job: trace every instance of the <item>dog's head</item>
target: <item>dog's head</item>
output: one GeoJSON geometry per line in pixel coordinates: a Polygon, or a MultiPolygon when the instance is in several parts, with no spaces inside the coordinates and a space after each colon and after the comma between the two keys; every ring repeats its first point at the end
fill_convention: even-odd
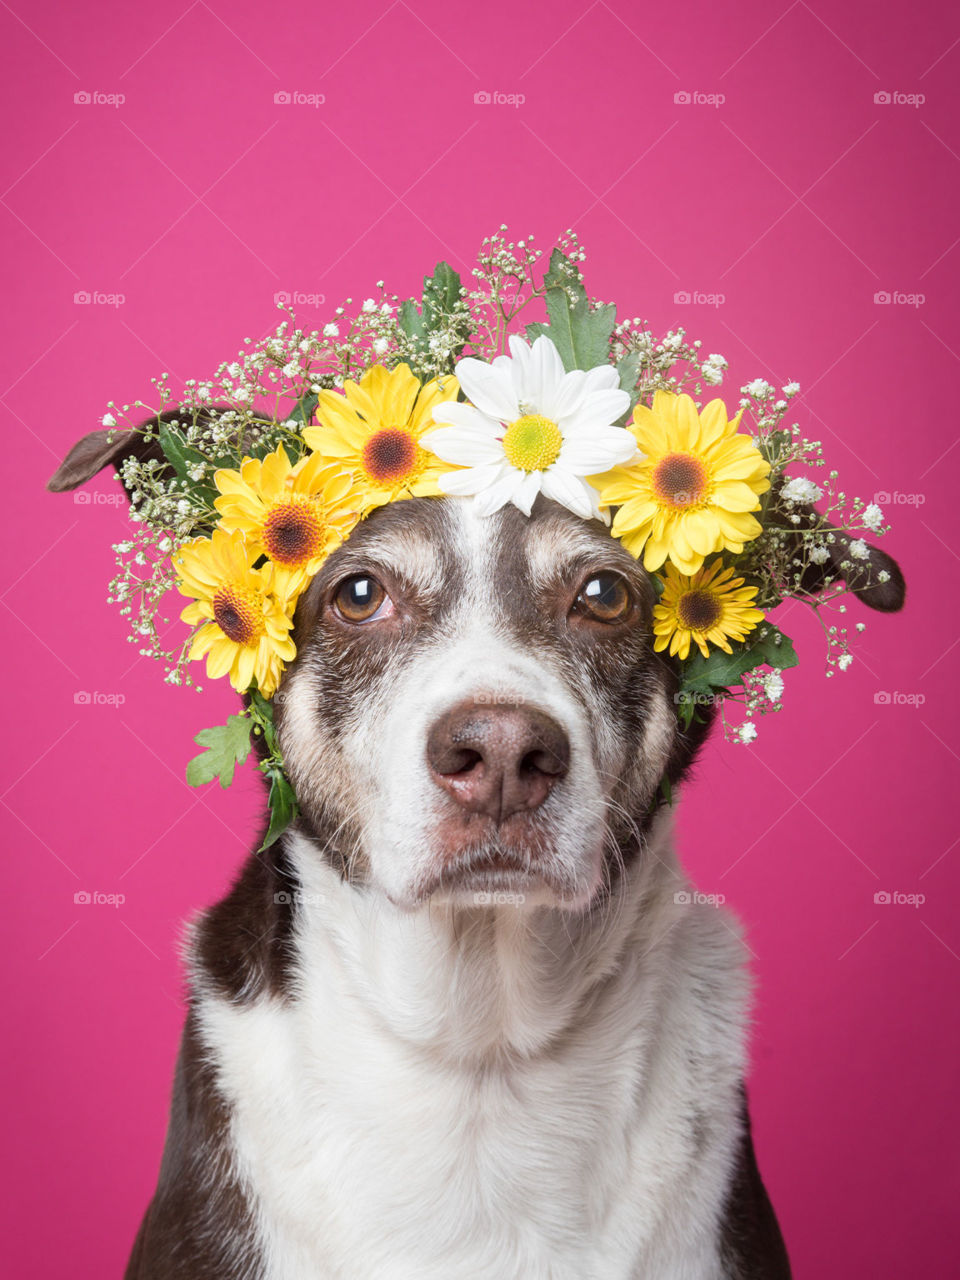
{"type": "MultiPolygon", "coordinates": [[[[403,500],[373,512],[326,562],[298,603],[295,626],[297,652],[274,699],[280,744],[309,836],[344,875],[408,909],[437,900],[472,906],[507,900],[579,910],[593,904],[640,849],[665,776],[674,785],[684,775],[710,728],[711,709],[685,729],[676,716],[677,676],[672,662],[653,650],[652,613],[656,595],[649,575],[601,524],[583,521],[542,497],[528,519],[511,506],[491,517],[477,517],[468,499],[403,500]]],[[[132,449],[92,437],[75,448],[50,487],[72,487],[132,449]]],[[[882,610],[900,607],[903,579],[891,558],[873,550],[872,566],[889,570],[884,588],[873,578],[861,589],[864,602],[882,610]]],[[[836,573],[845,549],[839,542],[823,571],[836,573]]]]}

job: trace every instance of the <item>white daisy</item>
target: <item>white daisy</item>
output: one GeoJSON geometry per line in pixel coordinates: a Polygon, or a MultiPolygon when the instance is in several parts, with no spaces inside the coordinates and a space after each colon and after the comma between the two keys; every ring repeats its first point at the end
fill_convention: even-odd
{"type": "Polygon", "coordinates": [[[450,495],[473,496],[476,510],[487,516],[511,502],[528,516],[539,493],[558,502],[582,518],[600,518],[609,524],[609,514],[599,510],[597,490],[584,479],[637,458],[636,441],[627,429],[612,424],[629,409],[629,395],[619,388],[618,372],[610,365],[565,373],[557,348],[544,334],[531,346],[515,334],[509,340],[511,355],[498,357],[491,363],[468,357],[457,362],[456,375],[469,403],[448,401],[434,407],[434,419],[441,426],[423,435],[422,443],[444,460],[465,468],[439,477],[440,488],[450,495]]]}

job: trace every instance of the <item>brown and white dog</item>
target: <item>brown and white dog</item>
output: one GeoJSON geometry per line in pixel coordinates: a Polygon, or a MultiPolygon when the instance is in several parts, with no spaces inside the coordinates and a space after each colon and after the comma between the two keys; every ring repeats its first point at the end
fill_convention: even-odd
{"type": "MultiPolygon", "coordinates": [[[[297,607],[297,652],[276,697],[280,740],[303,817],[268,853],[251,855],[230,895],[199,918],[189,945],[191,993],[159,1183],[134,1244],[129,1280],[773,1280],[790,1274],[785,1248],[754,1159],[743,1085],[749,985],[733,921],[693,901],[672,849],[670,808],[658,803],[660,778],[683,779],[709,726],[680,730],[675,712],[676,674],[652,646],[650,577],[609,533],[540,498],[529,520],[513,508],[479,519],[464,499],[411,499],[377,510],[326,563],[297,607]]],[[[77,445],[50,485],[69,489],[139,446],[98,432],[77,445]]],[[[874,608],[900,608],[904,583],[892,559],[874,550],[871,564],[891,577],[861,593],[874,608]]]]}

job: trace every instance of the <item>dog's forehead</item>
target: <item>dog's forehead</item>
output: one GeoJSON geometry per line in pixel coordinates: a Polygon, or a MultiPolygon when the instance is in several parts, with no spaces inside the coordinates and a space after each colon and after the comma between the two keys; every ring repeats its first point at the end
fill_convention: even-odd
{"type": "Polygon", "coordinates": [[[505,587],[523,580],[542,587],[572,569],[597,560],[629,559],[601,523],[583,521],[556,503],[540,499],[529,518],[511,505],[490,516],[476,515],[472,501],[460,498],[403,500],[377,510],[355,530],[336,558],[346,569],[351,561],[382,564],[399,578],[426,592],[455,579],[462,589],[483,583],[505,587]]]}

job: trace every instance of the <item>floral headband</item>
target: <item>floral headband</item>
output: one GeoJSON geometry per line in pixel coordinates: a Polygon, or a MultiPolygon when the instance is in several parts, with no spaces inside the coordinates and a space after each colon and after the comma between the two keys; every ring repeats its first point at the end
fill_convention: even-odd
{"type": "MultiPolygon", "coordinates": [[[[541,493],[585,520],[601,520],[652,575],[659,596],[653,612],[654,644],[678,669],[677,715],[687,728],[706,702],[719,704],[728,737],[745,743],[756,737],[756,717],[781,708],[784,670],[798,663],[792,643],[768,617],[789,596],[805,600],[824,624],[828,676],[851,665],[847,628],[826,623],[823,611],[846,590],[883,587],[890,570],[874,570],[862,534],[886,532],[881,509],[839,492],[817,444],[784,421],[798,384],[776,389],[760,378],[742,387],[736,415],[706,393],[721,383],[728,364],[677,329],[658,341],[640,318],[617,323],[615,307],[588,298],[579,268],[584,256],[572,232],[552,252],[545,274],[530,240],[507,243],[502,230],[482,243],[471,289],[443,262],[427,280],[420,304],[379,293],[354,310],[350,299],[321,330],[306,331],[289,318],[205,382],[190,381],[176,400],[167,375],[155,380],[161,403],[117,466],[131,497],[135,535],[116,546],[119,570],[110,587],[143,654],[164,660],[171,684],[191,684],[191,663],[204,659],[209,678],[227,677],[247,699],[243,711],[195,739],[205,750],[188,765],[188,782],[229,784],[258,737],[260,766],[270,785],[269,846],[298,812],[274,734],[272,696],[296,651],[292,633],[296,602],[327,558],[375,508],[406,498],[457,495],[486,516],[511,503],[527,516],[541,493]],[[191,600],[179,615],[192,629],[186,639],[166,640],[177,623],[161,614],[172,588],[191,600]],[[520,313],[541,300],[549,319],[515,331],[520,313]],[[744,709],[736,722],[724,710],[735,703],[744,709]]],[[[145,405],[111,409],[102,421],[113,440],[120,415],[145,405]]]]}

